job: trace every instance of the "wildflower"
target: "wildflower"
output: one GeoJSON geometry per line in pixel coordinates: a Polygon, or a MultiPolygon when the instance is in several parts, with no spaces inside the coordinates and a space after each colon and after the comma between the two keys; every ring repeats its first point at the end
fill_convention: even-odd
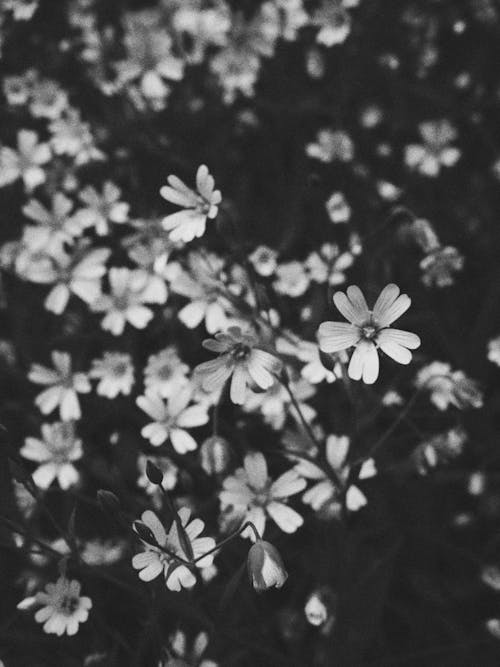
{"type": "Polygon", "coordinates": [[[308,597],[304,609],[304,613],[308,622],[315,627],[326,626],[331,628],[335,619],[334,615],[336,604],[336,596],[330,587],[324,586],[313,591],[308,597]]]}
{"type": "Polygon", "coordinates": [[[482,393],[475,381],[467,377],[463,371],[452,371],[450,364],[436,361],[420,369],[415,379],[415,386],[419,389],[429,391],[431,401],[439,410],[444,411],[452,404],[459,409],[482,407],[483,401],[482,393]]]}
{"type": "Polygon", "coordinates": [[[50,146],[46,143],[38,143],[38,134],[33,131],[23,129],[17,133],[17,150],[4,146],[0,147],[0,187],[11,184],[22,177],[26,191],[30,192],[45,181],[46,176],[42,166],[46,164],[51,158],[50,146]]]}
{"type": "Polygon", "coordinates": [[[277,253],[275,250],[263,245],[259,245],[249,257],[249,260],[252,264],[255,270],[260,276],[267,277],[271,276],[275,271],[277,267],[277,253]]]}
{"type": "Polygon", "coordinates": [[[205,440],[202,444],[200,449],[201,463],[203,469],[208,475],[221,474],[227,469],[231,458],[231,450],[228,441],[224,438],[217,435],[213,435],[205,440]]]}
{"type": "Polygon", "coordinates": [[[155,285],[150,285],[148,273],[140,269],[132,270],[114,267],[109,270],[110,294],[102,295],[90,305],[93,311],[106,313],[101,323],[102,328],[109,331],[116,336],[121,335],[127,322],[136,328],[141,329],[145,328],[153,316],[152,311],[143,304],[160,303],[164,293],[159,293],[155,285]]]}
{"type": "Polygon", "coordinates": [[[182,362],[179,356],[177,349],[173,346],[168,346],[156,354],[152,354],[148,358],[146,366],[144,370],[144,384],[147,391],[155,392],[159,396],[163,398],[168,398],[180,390],[188,383],[187,374],[189,369],[188,365],[182,362]]]}
{"type": "Polygon", "coordinates": [[[321,350],[328,353],[333,353],[355,346],[348,368],[348,374],[351,379],[358,380],[362,378],[365,383],[370,384],[376,381],[379,371],[379,362],[377,348],[379,348],[398,363],[407,364],[411,361],[411,350],[420,346],[420,338],[415,334],[402,330],[390,328],[390,324],[399,317],[409,308],[411,301],[407,295],[401,294],[399,288],[394,284],[389,284],[383,289],[376,302],[372,311],[369,310],[361,290],[356,286],[347,287],[347,295],[341,292],[336,292],[333,297],[336,307],[350,323],[325,322],[320,325],[318,332],[321,350]]]}
{"type": "Polygon", "coordinates": [[[500,367],[500,336],[497,337],[492,339],[488,342],[487,353],[487,357],[489,361],[500,367]]]}
{"type": "Polygon", "coordinates": [[[324,163],[329,163],[336,160],[344,163],[352,161],[354,157],[354,145],[348,134],[342,131],[333,131],[329,129],[320,129],[317,134],[316,142],[310,143],[306,145],[306,154],[310,157],[319,160],[324,163]]]}
{"type": "Polygon", "coordinates": [[[464,258],[455,247],[449,246],[444,247],[439,247],[421,260],[420,267],[423,273],[422,278],[422,282],[429,287],[435,286],[441,288],[449,286],[454,283],[454,273],[462,270],[464,265],[464,258]]]}
{"type": "MultiPolygon", "coordinates": [[[[139,578],[143,581],[148,582],[163,574],[167,588],[173,591],[179,591],[183,588],[192,588],[196,582],[196,578],[192,570],[169,554],[174,554],[184,560],[189,560],[191,555],[195,560],[215,547],[215,539],[208,537],[199,537],[204,528],[204,522],[197,517],[190,522],[190,509],[182,508],[177,512],[184,530],[192,554],[186,554],[186,547],[180,539],[176,522],[173,522],[168,533],[154,512],[147,510],[141,516],[142,523],[150,533],[154,541],[148,542],[141,538],[145,551],[135,555],[132,560],[133,569],[139,570],[139,578]]],[[[196,562],[196,567],[202,569],[210,567],[213,561],[213,554],[196,562]]]]}
{"type": "Polygon", "coordinates": [[[89,612],[93,604],[89,597],[80,595],[81,585],[78,581],[61,576],[55,583],[48,583],[44,591],[38,592],[35,596],[26,598],[18,604],[17,608],[22,610],[29,609],[35,606],[40,606],[35,615],[35,620],[39,623],[44,623],[43,628],[46,633],[61,636],[65,633],[70,636],[75,635],[78,631],[80,623],[84,623],[88,618],[89,612]]]}
{"type": "Polygon", "coordinates": [[[214,219],[218,212],[218,207],[222,198],[219,190],[214,190],[214,179],[204,164],[197,169],[196,180],[196,191],[191,190],[178,176],[170,175],[167,179],[168,185],[163,186],[160,191],[161,196],[171,203],[181,206],[183,210],[176,212],[165,217],[162,224],[166,230],[170,232],[170,240],[175,241],[182,241],[186,243],[202,236],[205,232],[207,219],[214,219]]]}
{"type": "Polygon", "coordinates": [[[280,360],[268,352],[257,348],[258,340],[251,332],[244,332],[238,327],[230,327],[226,333],[219,333],[215,335],[215,340],[211,339],[203,341],[203,346],[208,350],[219,353],[219,357],[201,364],[195,368],[195,374],[199,379],[202,389],[208,392],[220,391],[231,376],[230,394],[231,400],[238,405],[242,405],[245,399],[247,384],[253,383],[263,390],[269,389],[274,383],[276,374],[280,372],[282,365],[280,360]]]}
{"type": "Polygon", "coordinates": [[[459,149],[448,145],[457,138],[457,133],[454,127],[445,119],[441,120],[424,122],[419,125],[419,131],[421,136],[424,141],[424,145],[416,144],[411,144],[406,147],[405,158],[407,166],[412,169],[416,169],[422,174],[431,177],[436,177],[440,172],[442,167],[451,167],[457,162],[461,154],[459,149]]]}
{"type": "Polygon", "coordinates": [[[483,567],[481,574],[481,580],[488,586],[495,591],[500,592],[500,568],[495,565],[488,565],[483,567]]]}
{"type": "Polygon", "coordinates": [[[429,470],[440,464],[444,464],[460,455],[463,451],[463,447],[467,438],[466,433],[460,428],[453,428],[441,434],[439,434],[421,443],[412,453],[412,457],[418,472],[422,475],[427,474],[429,470]]]}
{"type": "Polygon", "coordinates": [[[181,35],[188,35],[190,39],[187,56],[190,64],[198,64],[203,62],[207,50],[211,45],[224,46],[227,42],[227,34],[231,27],[231,12],[225,2],[218,2],[211,6],[206,7],[197,0],[193,2],[179,3],[172,19],[172,27],[181,35]]]}
{"type": "Polygon", "coordinates": [[[86,374],[81,372],[75,373],[72,370],[71,356],[67,352],[54,351],[51,355],[54,368],[48,368],[39,364],[32,364],[28,377],[31,382],[48,386],[49,387],[36,397],[35,402],[43,414],[49,414],[58,406],[61,420],[66,421],[78,420],[81,416],[81,411],[77,393],[87,393],[92,389],[86,374]]]}
{"type": "Polygon", "coordinates": [[[346,281],[346,270],[351,267],[354,261],[354,256],[352,252],[348,251],[341,253],[337,245],[327,243],[322,245],[319,252],[313,252],[305,259],[305,267],[311,280],[318,283],[322,284],[326,282],[331,285],[338,285],[346,281]]]}
{"type": "Polygon", "coordinates": [[[166,403],[155,393],[151,391],[146,391],[145,395],[138,397],[135,403],[155,421],[146,425],[141,431],[141,435],[150,441],[153,446],[161,446],[168,438],[179,455],[196,449],[197,444],[193,437],[185,429],[202,426],[208,422],[208,415],[205,406],[199,404],[188,406],[192,396],[191,388],[187,388],[171,396],[166,403]]]}
{"type": "MultiPolygon", "coordinates": [[[[274,430],[280,430],[284,425],[289,416],[293,418],[298,424],[301,420],[300,417],[293,404],[289,393],[281,383],[276,382],[266,393],[255,393],[249,394],[244,403],[244,410],[247,412],[261,412],[265,422],[271,426],[274,430]]],[[[305,401],[315,395],[315,389],[305,379],[299,379],[290,381],[289,386],[298,404],[303,417],[309,422],[313,420],[316,415],[316,411],[308,404],[305,401]]]]}
{"type": "Polygon", "coordinates": [[[485,621],[486,628],[493,638],[500,640],[500,618],[490,618],[485,621]]]}
{"type": "Polygon", "coordinates": [[[130,354],[115,352],[104,352],[101,359],[95,359],[92,363],[92,367],[89,373],[89,377],[100,381],[97,386],[97,393],[111,399],[116,398],[117,394],[129,395],[134,383],[134,370],[130,354]]]}
{"type": "Polygon", "coordinates": [[[82,560],[85,564],[93,567],[111,565],[121,560],[126,550],[126,544],[124,540],[117,541],[110,539],[101,539],[97,538],[88,540],[82,545],[81,552],[81,556],[82,560]]]}
{"type": "Polygon", "coordinates": [[[149,496],[154,496],[161,492],[156,485],[151,483],[146,473],[147,462],[150,461],[160,470],[163,475],[163,480],[162,485],[164,489],[171,490],[175,488],[178,478],[178,468],[171,459],[165,456],[156,456],[139,454],[137,463],[137,467],[140,474],[137,480],[138,487],[142,488],[149,496]]]}
{"type": "Polygon", "coordinates": [[[273,284],[276,291],[281,294],[294,298],[301,296],[306,292],[310,284],[309,278],[302,262],[296,261],[292,261],[279,265],[276,269],[276,278],[273,284]]]}
{"type": "Polygon", "coordinates": [[[99,236],[103,236],[110,233],[110,223],[123,224],[128,220],[129,204],[120,200],[121,190],[115,184],[110,181],[106,181],[103,186],[102,193],[99,193],[93,186],[88,186],[81,191],[79,195],[80,200],[85,206],[76,213],[76,219],[82,228],[93,227],[99,236]]]}
{"type": "Polygon", "coordinates": [[[248,553],[247,562],[247,567],[250,580],[255,590],[261,592],[272,587],[281,588],[288,577],[283,561],[278,551],[273,545],[266,541],[260,539],[253,544],[248,553]]]}
{"type": "Polygon", "coordinates": [[[26,227],[24,231],[24,241],[32,251],[45,251],[49,254],[61,252],[65,243],[72,243],[75,237],[80,235],[82,230],[74,218],[69,215],[73,207],[73,203],[62,193],[56,193],[52,199],[51,210],[46,209],[37,199],[31,199],[22,209],[24,215],[37,224],[26,227]]]}
{"type": "Polygon", "coordinates": [[[325,0],[315,12],[312,23],[320,27],[316,37],[316,42],[327,47],[331,47],[344,42],[350,33],[351,29],[351,20],[349,15],[341,3],[329,0],[325,0]]]}
{"type": "MultiPolygon", "coordinates": [[[[293,533],[303,524],[303,518],[285,502],[289,497],[298,493],[304,489],[306,484],[305,480],[299,476],[296,470],[292,469],[284,473],[274,481],[269,478],[266,460],[263,454],[259,452],[252,452],[245,455],[243,467],[236,470],[233,476],[227,477],[223,483],[223,489],[219,494],[222,510],[229,510],[232,518],[236,520],[252,522],[261,536],[264,532],[268,515],[285,533],[293,533]]],[[[241,535],[255,540],[254,532],[247,529],[241,535]]]]}
{"type": "Polygon", "coordinates": [[[171,656],[165,661],[161,661],[157,667],[217,667],[217,663],[203,657],[208,645],[209,640],[207,632],[200,632],[188,646],[186,634],[179,629],[169,639],[169,653],[171,656]]]}
{"type": "MultiPolygon", "coordinates": [[[[333,505],[338,502],[340,492],[342,491],[323,468],[309,460],[301,459],[294,468],[302,478],[313,480],[316,483],[303,494],[302,500],[317,512],[327,509],[327,505],[333,505]]],[[[347,459],[350,443],[348,436],[341,436],[329,435],[326,442],[326,461],[342,484],[347,482],[350,470],[347,459]]],[[[345,501],[347,509],[351,511],[357,511],[367,503],[366,497],[356,485],[349,485],[345,491],[345,501]]],[[[376,472],[373,460],[369,459],[363,463],[358,479],[364,479],[374,476],[376,472]]]]}
{"type": "Polygon", "coordinates": [[[82,457],[82,441],[76,437],[73,422],[55,422],[51,424],[42,424],[41,429],[42,439],[31,437],[26,437],[24,446],[20,450],[20,455],[31,461],[37,462],[39,466],[32,475],[36,486],[46,490],[56,478],[61,488],[65,490],[77,483],[80,475],[72,463],[82,457]]]}
{"type": "Polygon", "coordinates": [[[341,223],[345,223],[349,221],[351,214],[351,209],[342,192],[333,192],[330,196],[325,205],[325,207],[331,222],[336,224],[341,223]]]}
{"type": "Polygon", "coordinates": [[[92,161],[102,160],[106,157],[95,145],[94,139],[89,124],[81,120],[79,111],[75,109],[69,108],[61,117],[54,120],[50,123],[49,128],[52,135],[51,140],[52,147],[56,155],[67,155],[74,158],[76,166],[84,165],[92,161]]]}

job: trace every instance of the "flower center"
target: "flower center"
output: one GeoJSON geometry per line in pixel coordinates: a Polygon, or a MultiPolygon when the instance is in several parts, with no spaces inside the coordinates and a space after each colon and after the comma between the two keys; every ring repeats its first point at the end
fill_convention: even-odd
{"type": "Polygon", "coordinates": [[[77,609],[79,605],[79,598],[74,596],[66,595],[59,601],[59,611],[67,616],[71,616],[77,609]]]}
{"type": "Polygon", "coordinates": [[[242,361],[246,359],[249,355],[252,349],[247,345],[241,343],[237,343],[234,347],[231,353],[234,359],[238,361],[242,361]]]}
{"type": "Polygon", "coordinates": [[[377,328],[371,324],[367,324],[363,326],[362,325],[361,330],[362,336],[366,339],[371,340],[376,337],[377,332],[377,328]]]}

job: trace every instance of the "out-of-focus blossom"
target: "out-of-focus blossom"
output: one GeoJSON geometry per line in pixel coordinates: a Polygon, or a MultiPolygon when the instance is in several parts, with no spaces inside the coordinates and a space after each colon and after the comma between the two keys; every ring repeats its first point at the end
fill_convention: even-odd
{"type": "MultiPolygon", "coordinates": [[[[184,588],[192,588],[196,582],[196,577],[190,568],[176,560],[173,556],[166,553],[165,549],[185,560],[200,557],[215,546],[215,539],[208,537],[199,537],[204,529],[204,522],[198,518],[190,519],[191,513],[189,509],[184,507],[177,512],[184,530],[188,545],[184,545],[184,541],[180,538],[176,522],[173,522],[168,533],[155,513],[147,509],[141,516],[142,523],[151,534],[152,542],[146,541],[140,535],[145,551],[135,555],[132,560],[133,568],[139,571],[139,577],[142,581],[149,582],[163,574],[167,588],[172,591],[180,591],[184,588]],[[190,553],[186,553],[186,548],[189,544],[190,553]]],[[[213,553],[196,562],[196,567],[200,569],[211,567],[213,560],[213,553]]]]}
{"type": "Polygon", "coordinates": [[[159,494],[161,500],[161,490],[158,489],[158,485],[151,483],[146,473],[147,462],[149,461],[155,465],[161,472],[163,476],[162,485],[164,489],[169,490],[174,489],[177,483],[179,470],[170,458],[165,456],[153,456],[148,454],[148,456],[141,454],[138,458],[137,467],[140,474],[137,480],[137,485],[145,490],[148,495],[152,496],[159,494]]]}
{"type": "Polygon", "coordinates": [[[306,145],[306,154],[310,157],[318,160],[324,163],[329,163],[334,161],[349,162],[353,160],[354,156],[354,146],[353,142],[347,133],[341,130],[335,131],[328,129],[322,129],[317,132],[316,141],[306,145]]]}
{"type": "Polygon", "coordinates": [[[66,155],[73,158],[77,166],[85,165],[92,161],[99,161],[105,158],[104,154],[96,147],[89,123],[82,121],[78,110],[70,108],[60,117],[50,123],[49,128],[51,135],[51,145],[56,155],[66,155]]]}
{"type": "Polygon", "coordinates": [[[102,539],[92,539],[85,542],[82,546],[80,551],[82,560],[86,565],[93,566],[102,566],[111,565],[121,560],[126,550],[127,546],[124,540],[117,541],[110,539],[106,540],[102,539]]]}
{"type": "Polygon", "coordinates": [[[350,323],[325,322],[320,325],[318,332],[321,351],[333,353],[355,346],[348,368],[348,374],[351,379],[358,380],[362,378],[365,383],[371,384],[376,381],[379,371],[378,348],[400,364],[408,364],[412,359],[410,350],[416,348],[421,344],[418,335],[406,331],[390,328],[391,324],[403,314],[410,307],[411,301],[407,295],[400,293],[399,287],[394,284],[389,284],[381,292],[372,310],[368,308],[366,301],[360,289],[356,286],[347,287],[347,295],[342,292],[336,292],[333,297],[336,307],[350,323]]]}
{"type": "Polygon", "coordinates": [[[315,12],[312,21],[313,24],[319,26],[319,30],[316,36],[317,43],[330,47],[344,42],[350,33],[351,29],[351,20],[349,14],[343,6],[341,0],[323,0],[321,5],[315,12]]]}
{"type": "Polygon", "coordinates": [[[99,380],[97,387],[97,393],[111,399],[116,398],[117,394],[129,395],[134,383],[134,370],[130,354],[115,352],[104,352],[102,358],[93,360],[91,369],[89,373],[90,378],[99,380]]]}
{"type": "Polygon", "coordinates": [[[333,192],[330,196],[325,205],[326,210],[332,223],[345,223],[349,221],[351,214],[351,209],[342,192],[333,192]]]}
{"type": "Polygon", "coordinates": [[[417,471],[424,476],[430,470],[441,464],[445,464],[457,457],[462,453],[467,437],[466,433],[460,428],[454,428],[437,435],[422,443],[413,451],[412,455],[417,471]]]}
{"type": "Polygon", "coordinates": [[[327,586],[323,586],[311,592],[306,601],[304,608],[304,613],[308,622],[315,627],[331,627],[335,618],[336,596],[331,588],[327,586]]]}
{"type": "Polygon", "coordinates": [[[274,0],[279,10],[281,22],[281,34],[283,38],[288,41],[294,41],[297,39],[299,30],[309,23],[309,16],[304,7],[303,0],[274,0]]]}
{"type": "Polygon", "coordinates": [[[30,130],[22,129],[17,133],[17,150],[4,146],[0,146],[0,188],[13,183],[20,178],[23,180],[25,189],[29,193],[45,181],[46,175],[43,166],[48,163],[51,158],[50,146],[46,143],[39,143],[38,133],[30,130]]]}
{"type": "Polygon", "coordinates": [[[313,79],[321,79],[325,73],[325,58],[319,47],[312,46],[306,51],[305,62],[306,70],[309,76],[313,79]]]}
{"type": "Polygon", "coordinates": [[[488,565],[483,567],[481,574],[481,581],[489,587],[495,591],[500,592],[500,568],[496,565],[488,565]]]}
{"type": "Polygon", "coordinates": [[[231,450],[228,441],[224,438],[218,435],[213,435],[205,440],[200,447],[200,454],[201,464],[203,468],[208,475],[218,475],[226,471],[230,462],[231,456],[231,450]]]}
{"type": "MultiPolygon", "coordinates": [[[[223,483],[223,488],[219,495],[222,510],[228,512],[233,522],[238,520],[241,524],[247,521],[252,522],[261,536],[264,534],[267,517],[271,518],[281,530],[287,533],[293,533],[303,524],[303,517],[285,503],[288,498],[302,491],[306,487],[306,482],[295,470],[291,469],[284,473],[274,481],[269,477],[266,459],[261,452],[252,452],[245,455],[243,467],[236,470],[233,476],[227,477],[223,483]]],[[[241,535],[255,541],[255,535],[248,527],[241,535]]]]}
{"type": "Polygon", "coordinates": [[[220,391],[231,377],[230,392],[231,401],[242,406],[245,400],[247,385],[254,383],[262,390],[267,390],[273,385],[282,366],[281,361],[274,355],[258,347],[259,342],[256,336],[249,331],[244,332],[238,327],[231,327],[224,333],[216,334],[215,340],[211,339],[203,341],[203,345],[206,349],[219,354],[217,358],[198,365],[195,369],[195,375],[206,392],[220,391]]]}
{"type": "Polygon", "coordinates": [[[42,424],[41,429],[42,439],[31,437],[26,437],[24,446],[20,450],[21,456],[38,464],[38,468],[33,472],[33,479],[36,485],[43,489],[47,489],[56,478],[62,489],[67,489],[77,483],[79,479],[79,474],[72,463],[82,457],[82,441],[76,437],[73,422],[55,422],[51,424],[42,424]]]}
{"type": "Polygon", "coordinates": [[[420,265],[422,272],[422,281],[426,286],[430,287],[434,286],[440,288],[451,286],[454,282],[454,274],[462,270],[464,265],[464,257],[455,247],[449,246],[438,248],[421,260],[420,265]]]}
{"type": "Polygon", "coordinates": [[[91,387],[87,374],[80,372],[74,373],[72,369],[71,356],[65,352],[54,351],[51,355],[54,368],[48,368],[39,364],[32,364],[28,377],[33,383],[49,386],[35,398],[35,403],[43,414],[49,414],[58,406],[61,420],[66,421],[78,420],[81,415],[78,393],[89,393],[91,387]]]}
{"type": "Polygon", "coordinates": [[[485,622],[486,628],[493,638],[500,640],[500,618],[490,618],[485,622]]]}
{"type": "Polygon", "coordinates": [[[109,270],[108,275],[110,287],[110,293],[99,296],[91,305],[92,311],[105,313],[101,323],[102,328],[109,331],[116,336],[121,335],[127,322],[137,329],[145,328],[153,316],[153,312],[145,304],[163,303],[164,291],[159,291],[156,284],[150,282],[148,273],[140,269],[134,270],[114,267],[109,270]]]}
{"type": "Polygon", "coordinates": [[[165,217],[162,223],[165,229],[170,232],[171,241],[180,241],[187,243],[202,236],[205,232],[207,219],[214,219],[218,212],[218,206],[222,199],[221,192],[214,189],[215,182],[206,165],[202,165],[197,169],[196,180],[196,191],[192,190],[180,179],[174,175],[170,175],[167,179],[168,185],[163,186],[160,190],[161,196],[169,202],[182,207],[182,210],[165,217]]]}
{"type": "Polygon", "coordinates": [[[277,267],[277,257],[278,253],[273,249],[263,245],[260,245],[250,254],[249,259],[258,275],[265,277],[270,277],[275,271],[277,267]]]}
{"type": "Polygon", "coordinates": [[[488,342],[487,351],[487,357],[489,361],[500,367],[500,336],[497,337],[492,339],[488,342]]]}
{"type": "Polygon", "coordinates": [[[338,247],[334,244],[322,244],[320,251],[311,253],[306,259],[304,264],[312,281],[322,284],[326,282],[331,285],[338,285],[346,281],[346,270],[351,267],[354,262],[354,256],[352,252],[346,251],[341,253],[338,247]]]}
{"type": "Polygon", "coordinates": [[[152,418],[153,422],[146,425],[141,431],[141,435],[150,441],[153,446],[161,446],[168,438],[179,455],[196,449],[197,444],[193,437],[185,429],[202,426],[208,422],[208,417],[206,406],[199,404],[189,406],[192,396],[192,390],[188,387],[171,396],[166,403],[154,392],[148,390],[144,395],[137,398],[137,405],[152,418]]]}
{"type": "Polygon", "coordinates": [[[418,389],[429,391],[431,402],[440,410],[445,411],[451,404],[459,409],[476,408],[482,407],[483,403],[482,393],[475,381],[467,377],[463,371],[452,371],[450,365],[443,362],[435,361],[419,370],[415,379],[415,385],[418,389]]]}
{"type": "MultiPolygon", "coordinates": [[[[348,511],[356,511],[367,504],[367,499],[360,489],[354,484],[349,485],[346,489],[338,488],[338,486],[323,468],[309,460],[301,459],[295,466],[297,473],[303,478],[312,480],[314,484],[303,494],[302,500],[316,512],[322,512],[326,506],[338,505],[340,501],[340,494],[345,491],[345,501],[348,511]]],[[[350,470],[347,459],[350,443],[348,436],[339,436],[331,435],[327,437],[325,454],[327,463],[336,474],[336,478],[343,484],[347,482],[350,470]]],[[[375,475],[376,471],[372,458],[364,462],[359,474],[359,479],[366,479],[375,475]]]]}
{"type": "Polygon", "coordinates": [[[301,296],[307,291],[310,281],[303,263],[298,261],[292,261],[278,265],[275,272],[276,276],[273,285],[276,291],[281,294],[294,298],[301,296]]]}
{"type": "Polygon", "coordinates": [[[29,21],[33,16],[37,9],[39,4],[39,0],[3,0],[2,9],[7,11],[11,11],[15,21],[29,21]]]}
{"type": "Polygon", "coordinates": [[[73,203],[62,193],[56,193],[52,199],[50,211],[36,199],[31,199],[22,209],[23,214],[37,224],[25,227],[23,240],[32,252],[45,251],[49,254],[61,252],[65,243],[71,244],[76,236],[81,236],[82,228],[71,214],[73,203]]]}
{"type": "Polygon", "coordinates": [[[54,634],[61,636],[65,633],[70,636],[75,635],[78,631],[80,623],[84,623],[88,619],[89,611],[92,607],[92,601],[89,597],[80,595],[81,585],[78,581],[61,576],[55,583],[48,583],[44,591],[38,592],[35,596],[26,598],[17,605],[17,609],[24,610],[39,607],[35,614],[35,621],[43,624],[43,630],[48,634],[54,634]]]}
{"type": "Polygon", "coordinates": [[[82,228],[93,227],[99,236],[103,236],[109,234],[111,229],[110,223],[123,224],[128,220],[129,204],[120,200],[121,194],[121,190],[115,184],[110,181],[105,181],[101,194],[93,186],[88,186],[81,191],[79,195],[79,200],[85,205],[75,215],[76,220],[82,228]]]}
{"type": "Polygon", "coordinates": [[[188,365],[183,363],[180,358],[177,349],[173,346],[169,346],[156,354],[152,354],[148,358],[146,366],[144,370],[144,383],[146,390],[154,392],[163,398],[168,398],[186,386],[188,382],[187,373],[189,369],[188,365]]]}
{"type": "Polygon", "coordinates": [[[169,639],[169,651],[170,657],[160,662],[157,667],[218,667],[218,663],[212,660],[203,657],[209,642],[209,638],[207,632],[201,632],[196,636],[192,642],[188,643],[186,635],[183,631],[177,630],[169,639]]]}
{"type": "Polygon", "coordinates": [[[288,574],[285,568],[281,556],[278,551],[273,545],[266,541],[259,539],[253,544],[248,553],[247,562],[247,568],[250,580],[255,590],[259,592],[265,591],[272,587],[281,588],[288,578],[288,574]]]}
{"type": "Polygon", "coordinates": [[[183,0],[178,3],[172,18],[172,27],[181,37],[188,36],[188,46],[184,55],[191,64],[200,64],[206,55],[207,49],[211,46],[224,46],[227,42],[227,34],[231,27],[231,11],[224,0],[217,0],[208,6],[201,0],[183,0]]]}
{"type": "Polygon", "coordinates": [[[419,132],[425,144],[411,144],[406,147],[405,154],[405,160],[408,167],[417,170],[422,174],[431,177],[438,176],[442,167],[450,167],[456,164],[461,154],[459,149],[450,145],[457,137],[456,130],[447,119],[424,122],[419,125],[419,132]]]}
{"type": "Polygon", "coordinates": [[[36,118],[45,118],[51,120],[58,118],[67,107],[68,103],[68,96],[56,80],[41,78],[36,70],[31,69],[20,75],[4,77],[3,88],[8,103],[13,106],[22,106],[27,105],[31,114],[36,118]]]}
{"type": "MultiPolygon", "coordinates": [[[[277,382],[265,393],[253,393],[248,395],[243,406],[246,412],[258,412],[263,416],[265,423],[269,424],[274,430],[280,430],[284,425],[288,417],[292,417],[298,424],[301,420],[292,402],[289,394],[283,385],[277,382]]],[[[306,380],[299,378],[298,380],[290,382],[290,388],[298,404],[303,417],[309,422],[315,418],[317,412],[306,401],[314,396],[316,390],[306,380]]]]}

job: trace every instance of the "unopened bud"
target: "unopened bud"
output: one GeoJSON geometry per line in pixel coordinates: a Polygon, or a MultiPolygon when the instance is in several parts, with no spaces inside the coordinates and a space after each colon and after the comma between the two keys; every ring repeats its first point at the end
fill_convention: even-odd
{"type": "Polygon", "coordinates": [[[137,520],[133,522],[133,528],[140,538],[142,540],[152,546],[158,546],[157,541],[153,533],[149,527],[141,521],[137,520]]]}
{"type": "Polygon", "coordinates": [[[288,575],[285,569],[283,561],[277,549],[271,544],[263,540],[258,540],[250,549],[248,554],[247,563],[248,572],[251,583],[256,591],[261,592],[272,587],[281,588],[287,579],[288,575]]]}
{"type": "Polygon", "coordinates": [[[230,462],[231,454],[230,445],[226,439],[218,435],[214,435],[206,439],[202,444],[200,449],[201,463],[202,467],[208,475],[221,474],[226,470],[230,462]]]}
{"type": "Polygon", "coordinates": [[[116,495],[110,491],[104,490],[102,489],[97,491],[97,499],[101,507],[104,511],[114,515],[120,512],[121,507],[120,502],[116,495]]]}
{"type": "Polygon", "coordinates": [[[163,474],[159,467],[157,466],[149,460],[148,460],[146,464],[146,474],[150,482],[157,485],[161,485],[163,481],[163,474]]]}

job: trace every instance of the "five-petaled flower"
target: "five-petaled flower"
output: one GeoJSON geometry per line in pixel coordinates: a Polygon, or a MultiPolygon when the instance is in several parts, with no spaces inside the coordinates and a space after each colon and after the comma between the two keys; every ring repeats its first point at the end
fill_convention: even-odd
{"type": "Polygon", "coordinates": [[[186,243],[202,236],[205,232],[207,219],[214,219],[218,212],[218,206],[222,199],[220,191],[214,189],[215,182],[206,165],[202,165],[197,169],[196,180],[196,191],[192,190],[180,179],[174,175],[170,175],[167,179],[168,185],[163,186],[160,191],[161,196],[171,203],[181,206],[182,210],[167,216],[163,219],[163,227],[170,232],[171,241],[182,241],[186,243]]]}
{"type": "Polygon", "coordinates": [[[336,306],[349,323],[325,322],[320,325],[318,335],[321,351],[328,353],[334,353],[355,346],[348,368],[348,374],[351,379],[358,380],[362,378],[365,383],[371,384],[376,381],[379,371],[378,347],[397,362],[403,364],[410,363],[412,356],[410,350],[418,348],[421,340],[416,334],[390,327],[410,306],[412,300],[405,294],[400,294],[399,287],[394,284],[389,284],[381,292],[372,310],[368,308],[366,301],[358,286],[347,287],[347,295],[342,292],[335,292],[333,299],[336,306]]]}

